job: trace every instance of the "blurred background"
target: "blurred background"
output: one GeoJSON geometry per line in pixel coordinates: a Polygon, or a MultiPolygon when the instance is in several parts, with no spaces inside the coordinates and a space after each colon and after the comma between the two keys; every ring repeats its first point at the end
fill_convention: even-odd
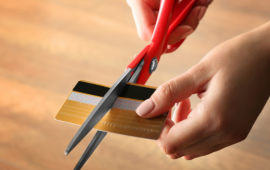
{"type": "MultiPolygon", "coordinates": [[[[130,9],[124,0],[20,0],[0,0],[0,158],[0,170],[72,170],[96,131],[93,131],[83,140],[69,156],[64,156],[64,150],[79,127],[54,120],[54,117],[78,80],[85,80],[111,86],[114,82],[123,72],[125,68],[137,53],[148,43],[141,41],[138,37],[130,9]]],[[[179,169],[186,170],[252,170],[256,169],[269,170],[270,162],[270,103],[268,102],[255,124],[247,139],[242,142],[210,155],[190,161],[186,161],[182,159],[171,160],[159,150],[154,141],[111,134],[107,136],[83,168],[95,170],[117,170],[122,169],[135,170],[139,169],[160,170],[166,169],[173,170],[179,169]]],[[[157,86],[186,71],[195,64],[210,50],[222,42],[244,32],[257,27],[270,20],[270,0],[251,1],[217,0],[212,3],[198,28],[176,52],[163,56],[157,70],[151,77],[146,85],[157,86]]],[[[192,100],[193,106],[200,101],[197,97],[193,95],[192,100]]]]}

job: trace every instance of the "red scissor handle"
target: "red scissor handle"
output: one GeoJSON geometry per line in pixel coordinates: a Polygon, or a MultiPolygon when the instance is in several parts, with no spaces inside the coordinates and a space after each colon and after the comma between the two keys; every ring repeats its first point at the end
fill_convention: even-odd
{"type": "Polygon", "coordinates": [[[161,3],[157,21],[151,40],[151,44],[145,47],[127,67],[133,69],[137,66],[142,59],[144,59],[144,64],[140,74],[137,81],[138,84],[145,84],[148,79],[153,71],[154,71],[156,66],[160,59],[160,56],[165,52],[172,52],[178,48],[182,44],[183,40],[175,44],[168,46],[168,39],[171,33],[175,28],[181,24],[191,9],[194,4],[196,0],[182,0],[179,4],[178,0],[162,0],[161,3]],[[173,10],[173,15],[172,13],[173,10]]]}
{"type": "Polygon", "coordinates": [[[179,3],[180,4],[175,5],[175,7],[172,18],[167,35],[167,40],[164,46],[164,51],[165,53],[169,53],[174,51],[183,43],[185,39],[183,39],[176,43],[172,45],[168,45],[167,42],[170,35],[173,30],[182,23],[188,14],[189,12],[192,8],[196,1],[197,0],[184,0],[179,3]]]}

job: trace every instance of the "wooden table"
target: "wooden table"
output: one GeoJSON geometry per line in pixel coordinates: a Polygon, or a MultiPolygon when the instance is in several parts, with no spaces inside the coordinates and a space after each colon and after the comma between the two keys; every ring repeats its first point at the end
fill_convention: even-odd
{"type": "MultiPolygon", "coordinates": [[[[64,150],[78,128],[77,126],[55,121],[54,117],[78,80],[87,80],[107,85],[111,85],[123,72],[126,66],[132,59],[147,43],[142,41],[138,38],[130,9],[123,0],[83,0],[79,1],[71,0],[55,0],[51,1],[31,0],[0,0],[0,140],[0,170],[49,170],[72,169],[75,165],[94,133],[94,130],[76,148],[69,156],[64,156],[64,150]]],[[[265,170],[270,169],[270,103],[268,102],[249,135],[245,141],[208,156],[189,161],[168,159],[152,141],[112,134],[108,135],[87,163],[83,169],[102,170],[117,170],[122,169],[135,170],[139,169],[156,170],[226,170],[265,170]]],[[[216,0],[211,6],[196,32],[190,36],[179,50],[171,54],[163,56],[158,69],[148,81],[148,85],[157,86],[170,79],[184,72],[199,61],[208,51],[220,43],[243,32],[250,30],[270,20],[270,1],[266,0],[255,1],[247,0],[243,1],[225,0],[216,0]]],[[[193,106],[200,101],[195,97],[191,98],[193,106]]]]}

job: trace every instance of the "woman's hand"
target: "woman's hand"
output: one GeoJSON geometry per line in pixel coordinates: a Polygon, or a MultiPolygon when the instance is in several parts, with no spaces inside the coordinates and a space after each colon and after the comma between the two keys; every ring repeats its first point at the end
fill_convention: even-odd
{"type": "MultiPolygon", "coordinates": [[[[158,12],[160,5],[160,0],[127,0],[128,5],[131,7],[133,15],[137,29],[139,37],[143,40],[148,41],[150,41],[151,38],[153,33],[157,18],[158,12]]],[[[197,0],[197,1],[193,8],[185,20],[183,24],[176,28],[171,34],[168,42],[169,44],[173,44],[177,42],[191,34],[196,28],[198,26],[199,22],[203,17],[206,11],[208,6],[212,1],[213,0],[197,0]]]]}
{"type": "Polygon", "coordinates": [[[177,103],[176,111],[173,115],[172,120],[168,119],[160,137],[157,143],[163,152],[173,159],[183,157],[187,160],[206,155],[241,141],[245,139],[250,131],[255,121],[262,110],[270,95],[270,21],[268,23],[256,29],[236,37],[221,44],[208,53],[200,62],[185,73],[161,85],[150,98],[141,104],[136,111],[140,116],[147,118],[155,117],[164,113],[172,108],[177,103]],[[192,111],[189,97],[196,92],[201,101],[192,111]]]}

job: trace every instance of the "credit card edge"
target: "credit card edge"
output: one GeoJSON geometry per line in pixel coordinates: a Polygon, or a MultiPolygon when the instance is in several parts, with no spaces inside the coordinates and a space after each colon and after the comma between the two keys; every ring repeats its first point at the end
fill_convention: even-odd
{"type": "MultiPolygon", "coordinates": [[[[111,132],[102,130],[96,129],[97,130],[104,132],[115,134],[120,135],[131,137],[133,137],[145,139],[153,140],[157,140],[159,137],[156,139],[148,138],[136,136],[133,136],[124,134],[111,132]]],[[[160,132],[160,134],[161,134],[161,133],[160,132]]],[[[160,135],[159,134],[159,136],[160,136],[160,135]]]]}

